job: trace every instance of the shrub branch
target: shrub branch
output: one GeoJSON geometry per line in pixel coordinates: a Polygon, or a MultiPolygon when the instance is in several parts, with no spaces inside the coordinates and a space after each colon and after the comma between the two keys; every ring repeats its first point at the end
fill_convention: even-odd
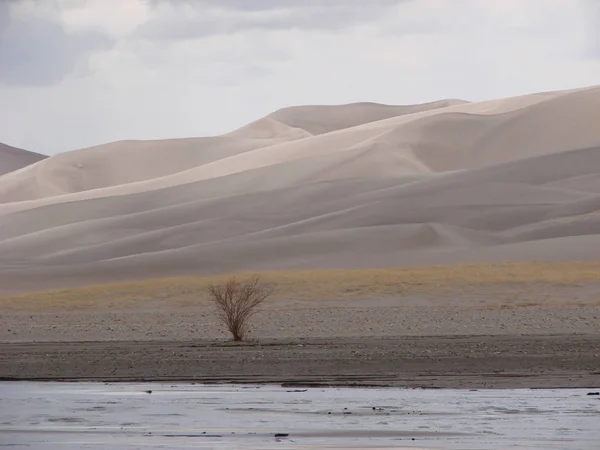
{"type": "Polygon", "coordinates": [[[223,284],[212,284],[208,286],[208,291],[210,296],[217,308],[219,318],[226,326],[231,333],[234,341],[242,341],[248,330],[248,321],[257,311],[259,307],[272,293],[272,288],[268,287],[261,283],[259,276],[254,276],[241,283],[234,278],[231,278],[223,284]]]}

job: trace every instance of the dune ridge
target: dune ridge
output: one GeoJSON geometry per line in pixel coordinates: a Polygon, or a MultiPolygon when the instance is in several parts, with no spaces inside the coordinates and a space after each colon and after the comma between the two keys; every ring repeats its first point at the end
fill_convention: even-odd
{"type": "Polygon", "coordinates": [[[0,294],[14,293],[149,278],[213,274],[236,271],[327,268],[382,268],[396,266],[508,261],[597,261],[600,257],[600,115],[600,86],[472,103],[451,99],[408,107],[372,103],[289,107],[222,136],[152,141],[123,141],[69,152],[27,163],[17,170],[0,175],[0,294]]]}
{"type": "Polygon", "coordinates": [[[0,176],[16,171],[47,158],[48,156],[37,153],[10,146],[2,143],[0,143],[0,176]]]}

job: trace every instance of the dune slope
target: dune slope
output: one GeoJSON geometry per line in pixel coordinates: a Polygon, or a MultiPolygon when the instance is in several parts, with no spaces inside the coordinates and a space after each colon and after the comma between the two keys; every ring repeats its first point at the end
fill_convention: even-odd
{"type": "Polygon", "coordinates": [[[0,294],[143,278],[237,271],[306,268],[360,268],[484,261],[600,260],[600,88],[593,87],[473,103],[448,100],[410,107],[365,103],[335,106],[308,106],[283,109],[223,136],[174,140],[119,142],[57,155],[0,177],[0,294]]]}
{"type": "Polygon", "coordinates": [[[27,166],[47,158],[47,156],[40,154],[17,148],[1,143],[0,144],[0,176],[23,168],[27,166]]]}

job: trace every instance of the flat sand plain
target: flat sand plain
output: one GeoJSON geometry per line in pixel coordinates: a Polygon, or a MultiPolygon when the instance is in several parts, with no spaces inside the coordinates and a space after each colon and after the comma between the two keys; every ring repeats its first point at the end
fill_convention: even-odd
{"type": "Polygon", "coordinates": [[[2,344],[0,374],[4,378],[45,379],[154,380],[195,380],[199,382],[275,382],[279,383],[453,387],[600,387],[600,272],[593,263],[543,264],[530,263],[357,271],[322,271],[265,273],[262,278],[276,287],[274,296],[253,319],[247,344],[233,344],[216,318],[215,311],[204,292],[206,285],[223,277],[173,279],[110,285],[9,297],[1,300],[0,337],[2,344]]]}

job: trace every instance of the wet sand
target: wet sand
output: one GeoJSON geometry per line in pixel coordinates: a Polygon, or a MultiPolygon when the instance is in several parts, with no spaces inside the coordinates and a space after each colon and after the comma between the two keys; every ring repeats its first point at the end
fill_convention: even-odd
{"type": "Polygon", "coordinates": [[[547,335],[423,336],[375,338],[296,339],[292,340],[270,339],[239,344],[223,341],[139,341],[4,343],[0,349],[0,377],[5,380],[185,381],[204,383],[280,383],[291,386],[320,386],[324,385],[444,388],[592,388],[600,386],[600,335],[583,335],[547,335]]]}
{"type": "Polygon", "coordinates": [[[535,390],[452,390],[329,388],[292,389],[284,387],[259,385],[227,385],[209,386],[185,383],[76,383],[0,382],[0,398],[4,407],[0,413],[0,442],[10,445],[49,450],[80,449],[105,449],[108,441],[111,449],[152,448],[187,449],[191,448],[230,449],[367,449],[472,449],[541,448],[557,450],[572,450],[596,449],[600,434],[597,424],[600,402],[585,389],[535,390]]]}

